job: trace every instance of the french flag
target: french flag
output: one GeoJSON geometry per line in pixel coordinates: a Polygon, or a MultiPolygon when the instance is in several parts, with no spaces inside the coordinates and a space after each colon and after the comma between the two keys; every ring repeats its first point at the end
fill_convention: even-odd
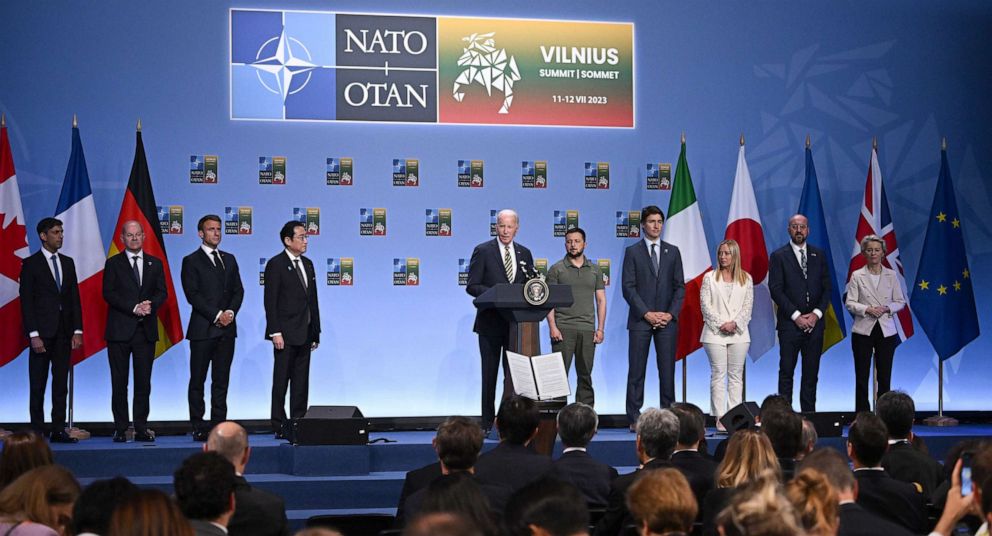
{"type": "Polygon", "coordinates": [[[78,127],[74,126],[72,130],[72,147],[60,197],[55,211],[56,217],[64,223],[65,238],[61,252],[73,258],[76,266],[83,319],[83,345],[73,352],[71,360],[74,365],[106,347],[105,334],[107,307],[102,295],[102,274],[105,262],[105,256],[94,202],[78,127]]]}

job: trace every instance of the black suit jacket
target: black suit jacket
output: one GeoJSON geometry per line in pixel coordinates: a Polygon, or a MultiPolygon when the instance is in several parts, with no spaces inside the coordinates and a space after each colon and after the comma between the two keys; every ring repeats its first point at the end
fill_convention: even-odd
{"type": "Polygon", "coordinates": [[[669,460],[661,459],[654,459],[632,473],[619,476],[612,483],[608,498],[608,503],[606,511],[595,528],[594,535],[599,536],[613,536],[621,533],[624,526],[634,523],[626,505],[626,494],[631,485],[647,471],[673,467],[669,460]]]}
{"type": "Polygon", "coordinates": [[[900,481],[919,484],[922,488],[925,499],[929,501],[933,500],[934,492],[944,480],[944,475],[941,465],[927,454],[907,443],[900,442],[891,445],[882,460],[882,466],[891,477],[900,481]]]}
{"type": "Polygon", "coordinates": [[[657,277],[652,269],[652,263],[647,245],[643,239],[626,248],[622,267],[622,294],[629,307],[627,330],[651,331],[652,327],[643,317],[646,312],[667,312],[677,321],[681,311],[685,293],[682,259],[679,249],[675,246],[663,241],[659,241],[659,268],[657,277]]]}
{"type": "Polygon", "coordinates": [[[406,503],[410,496],[422,489],[425,489],[429,484],[442,475],[440,462],[435,462],[426,466],[407,472],[401,491],[398,503],[395,523],[398,528],[403,527],[405,523],[406,511],[406,503]]]}
{"type": "MultiPolygon", "coordinates": [[[[521,267],[522,262],[526,263],[527,271],[534,270],[534,263],[532,255],[529,249],[514,241],[513,245],[517,263],[514,281],[509,281],[504,267],[502,247],[497,238],[478,245],[474,250],[470,259],[466,292],[474,297],[478,297],[491,287],[498,284],[513,283],[524,283],[526,278],[521,267]]],[[[490,336],[506,336],[509,332],[509,325],[496,309],[478,310],[473,330],[477,333],[490,336]]]]}
{"type": "MultiPolygon", "coordinates": [[[[803,277],[802,269],[790,243],[774,251],[769,257],[769,267],[768,284],[771,296],[777,307],[777,330],[782,331],[800,331],[791,318],[796,310],[805,315],[818,308],[825,316],[830,302],[831,277],[829,265],[830,261],[822,250],[807,243],[807,277],[803,277]]],[[[819,321],[817,327],[823,324],[819,321]]]]}
{"type": "Polygon", "coordinates": [[[539,454],[527,447],[502,441],[495,448],[480,456],[475,466],[475,473],[480,483],[492,484],[505,486],[515,492],[528,484],[541,478],[553,469],[550,457],[539,454]]]}
{"type": "Polygon", "coordinates": [[[243,301],[244,291],[237,262],[234,256],[222,251],[218,251],[224,267],[214,266],[213,260],[199,246],[194,252],[183,258],[181,274],[182,285],[186,298],[192,309],[188,325],[186,338],[190,340],[201,340],[224,336],[235,337],[237,332],[236,321],[223,328],[215,325],[214,320],[220,312],[231,310],[237,315],[243,301]]]}
{"type": "MultiPolygon", "coordinates": [[[[506,505],[513,493],[511,489],[503,485],[488,483],[479,480],[477,476],[473,478],[481,493],[488,503],[489,509],[495,518],[501,518],[506,505]]],[[[402,521],[397,517],[397,523],[405,523],[405,519],[414,519],[422,510],[424,501],[427,497],[429,492],[429,487],[424,487],[411,494],[406,502],[405,517],[402,521]]]]}
{"type": "Polygon", "coordinates": [[[194,531],[195,536],[227,536],[227,533],[218,527],[207,521],[191,519],[190,523],[194,531]]]}
{"type": "Polygon", "coordinates": [[[266,317],[265,339],[271,339],[271,334],[281,333],[286,344],[297,346],[312,342],[319,343],[320,325],[317,291],[317,282],[312,262],[306,256],[300,258],[309,285],[304,287],[288,255],[285,250],[267,261],[265,269],[264,302],[266,317]],[[309,324],[305,321],[309,310],[309,324]]]}
{"type": "Polygon", "coordinates": [[[228,525],[229,536],[284,536],[289,534],[287,519],[284,500],[280,497],[264,490],[251,486],[243,476],[237,476],[235,491],[235,512],[228,525]]]}
{"type": "Polygon", "coordinates": [[[839,523],[838,536],[909,536],[913,534],[901,526],[874,515],[855,503],[848,503],[839,505],[839,523]]]}
{"type": "Polygon", "coordinates": [[[869,470],[859,470],[854,472],[858,485],[857,503],[867,511],[900,525],[907,530],[916,534],[924,534],[928,532],[926,525],[927,521],[924,497],[914,485],[891,478],[885,471],[869,470]]]}
{"type": "Polygon", "coordinates": [[[618,476],[617,470],[613,467],[597,460],[584,451],[569,451],[556,460],[553,465],[554,474],[563,480],[570,482],[580,489],[584,496],[588,505],[596,507],[606,507],[611,484],[618,476]]]}
{"type": "Polygon", "coordinates": [[[107,341],[125,342],[131,340],[138,328],[143,329],[148,341],[158,341],[157,311],[167,298],[167,291],[162,261],[143,250],[142,254],[144,265],[140,289],[134,277],[127,250],[124,251],[107,259],[103,275],[103,296],[109,307],[105,335],[107,341]],[[140,317],[134,314],[133,310],[136,305],[145,300],[151,301],[151,314],[146,317],[140,317]]]}
{"type": "Polygon", "coordinates": [[[670,460],[673,466],[680,470],[687,479],[699,506],[699,511],[701,515],[705,497],[714,487],[717,464],[697,451],[681,451],[673,454],[670,460]]]}
{"type": "Polygon", "coordinates": [[[19,291],[22,316],[25,334],[37,331],[40,337],[49,338],[60,336],[67,337],[72,335],[74,331],[83,329],[81,309],[77,278],[74,263],[70,257],[58,254],[61,265],[61,292],[57,286],[50,268],[49,252],[41,250],[22,260],[19,291]]]}

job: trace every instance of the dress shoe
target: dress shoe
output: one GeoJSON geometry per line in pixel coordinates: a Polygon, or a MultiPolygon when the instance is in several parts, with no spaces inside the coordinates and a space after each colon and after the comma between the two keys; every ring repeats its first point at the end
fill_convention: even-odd
{"type": "Polygon", "coordinates": [[[77,443],[78,439],[72,437],[64,431],[60,430],[51,433],[50,438],[50,443],[77,443]]]}
{"type": "Polygon", "coordinates": [[[147,443],[155,441],[155,433],[151,429],[138,432],[136,431],[134,437],[134,441],[137,442],[147,443]]]}
{"type": "Polygon", "coordinates": [[[287,435],[281,431],[274,433],[274,438],[277,440],[284,440],[289,439],[287,435]]]}
{"type": "Polygon", "coordinates": [[[122,431],[116,431],[113,435],[113,442],[118,443],[124,443],[127,441],[126,432],[122,431]]]}
{"type": "Polygon", "coordinates": [[[196,430],[198,431],[193,431],[192,436],[193,441],[198,442],[203,442],[207,441],[208,437],[208,432],[201,430],[196,430]]]}

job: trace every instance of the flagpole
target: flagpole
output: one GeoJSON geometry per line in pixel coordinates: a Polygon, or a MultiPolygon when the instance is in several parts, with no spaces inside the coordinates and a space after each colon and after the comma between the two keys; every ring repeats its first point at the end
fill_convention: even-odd
{"type": "MultiPolygon", "coordinates": [[[[68,383],[68,416],[66,432],[69,436],[78,440],[85,440],[90,438],[91,434],[87,430],[81,429],[76,427],[74,421],[74,372],[75,364],[70,363],[68,383]]],[[[73,114],[72,123],[72,129],[78,128],[78,118],[76,114],[73,114]]]]}
{"type": "Polygon", "coordinates": [[[687,402],[687,365],[688,355],[682,359],[683,366],[682,369],[682,402],[685,403],[687,402]]]}

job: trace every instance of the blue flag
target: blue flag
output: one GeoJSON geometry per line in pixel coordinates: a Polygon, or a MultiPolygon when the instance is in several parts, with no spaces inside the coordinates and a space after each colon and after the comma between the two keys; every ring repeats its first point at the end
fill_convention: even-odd
{"type": "Polygon", "coordinates": [[[811,149],[807,147],[805,151],[805,181],[797,213],[807,216],[809,233],[807,243],[824,250],[829,271],[830,285],[830,304],[827,311],[823,311],[824,335],[822,351],[825,351],[842,340],[846,337],[846,327],[840,313],[843,309],[840,292],[834,276],[833,260],[816,173],[812,157],[811,149]]]}
{"type": "Polygon", "coordinates": [[[915,282],[912,290],[911,305],[920,324],[941,360],[945,360],[956,354],[967,344],[979,336],[979,325],[971,277],[962,232],[963,223],[960,219],[946,155],[946,151],[942,150],[940,171],[915,282]]]}

